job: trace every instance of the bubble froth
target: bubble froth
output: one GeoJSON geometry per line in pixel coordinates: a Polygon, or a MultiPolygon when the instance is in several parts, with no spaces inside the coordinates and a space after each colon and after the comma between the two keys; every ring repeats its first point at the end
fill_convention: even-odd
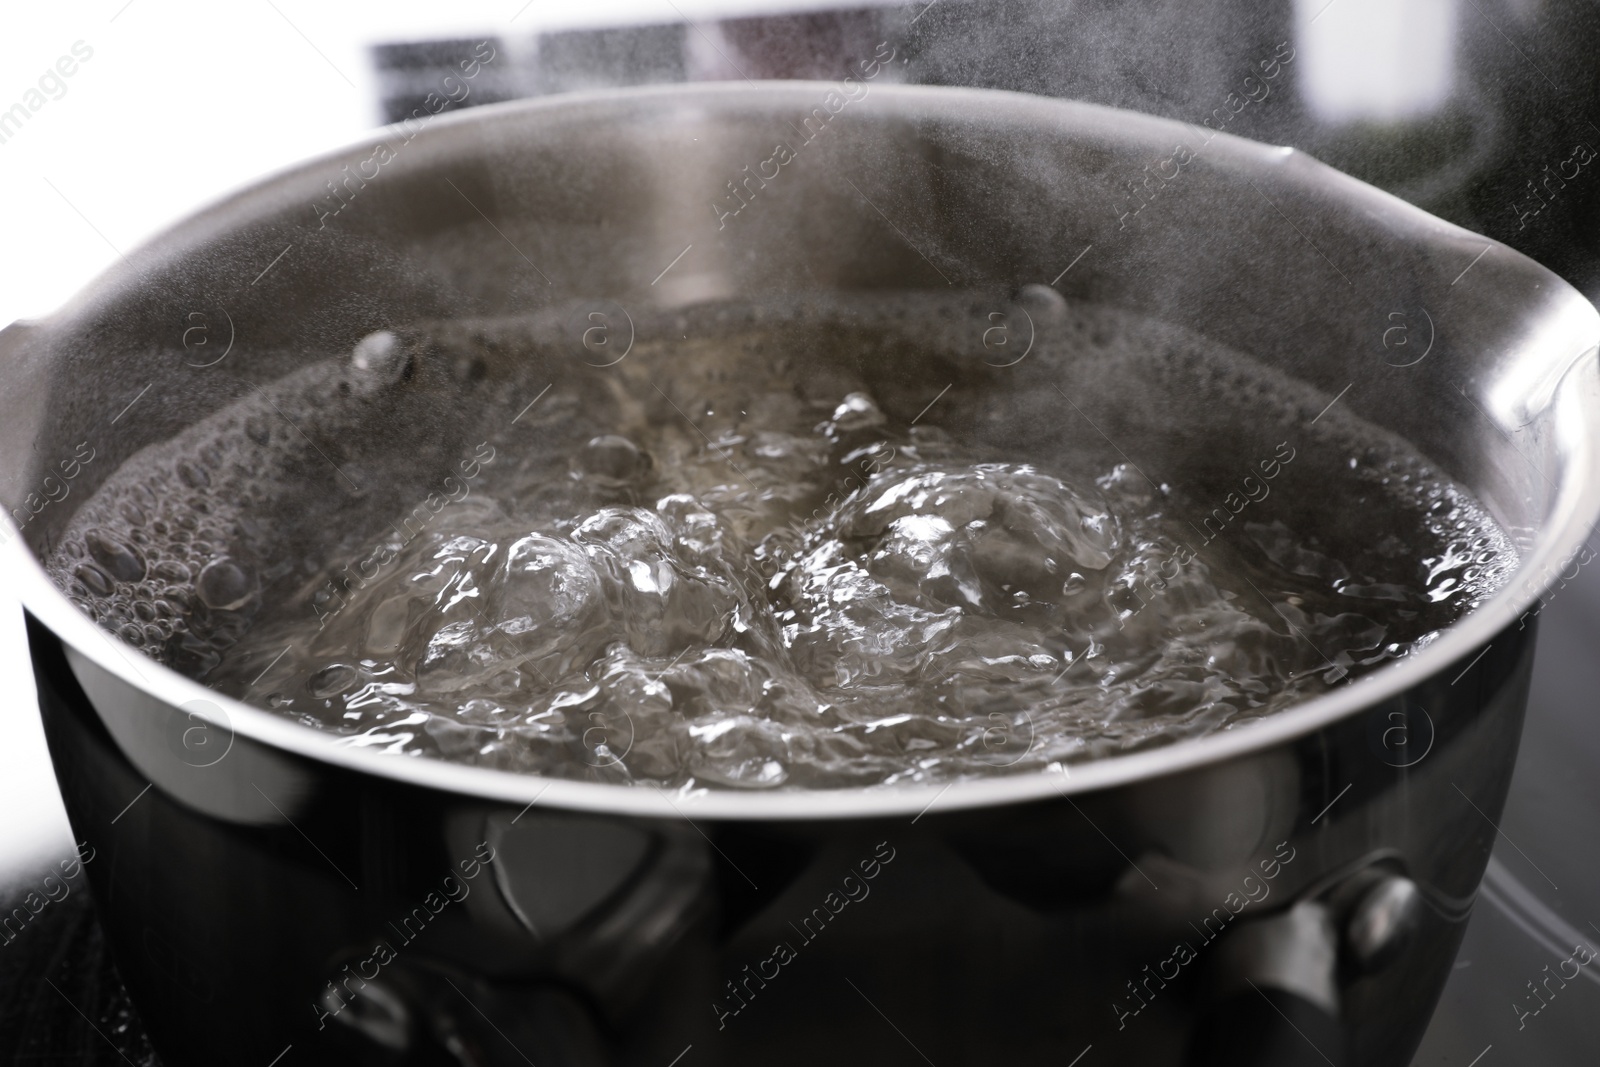
{"type": "Polygon", "coordinates": [[[910,297],[781,309],[725,306],[692,312],[653,339],[643,315],[630,359],[551,389],[536,324],[447,324],[369,334],[350,355],[297,373],[128,462],[79,512],[50,557],[55,577],[107,631],[208,683],[363,746],[600,781],[761,789],[866,785],[1026,770],[1174,742],[1269,714],[1416,649],[1505,580],[1516,552],[1480,507],[1415,454],[1336,409],[1307,431],[1318,404],[1230,353],[1116,312],[1067,304],[1051,291],[1019,295],[1038,333],[1028,359],[1001,369],[984,358],[984,309],[910,297]],[[1117,429],[1117,447],[1074,423],[1064,394],[1117,429]],[[417,391],[409,421],[393,413],[417,391]]]}

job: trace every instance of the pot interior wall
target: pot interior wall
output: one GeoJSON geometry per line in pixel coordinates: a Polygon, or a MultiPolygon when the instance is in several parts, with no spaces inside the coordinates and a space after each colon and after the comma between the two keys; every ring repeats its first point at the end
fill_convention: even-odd
{"type": "MultiPolygon", "coordinates": [[[[1483,242],[1300,156],[1161,120],[1006,94],[878,86],[837,110],[826,85],[781,85],[609,94],[479,110],[415,133],[384,130],[370,143],[299,168],[214,207],[130,258],[54,319],[18,340],[4,449],[5,499],[36,549],[51,542],[75,506],[126,457],[236,398],[241,388],[349,348],[371,330],[439,316],[523,314],[596,300],[640,314],[726,298],[760,302],[800,291],[922,290],[1012,317],[1020,287],[1052,284],[1071,301],[1109,304],[1183,328],[1196,343],[1236,348],[1288,380],[1294,413],[1307,421],[1337,397],[1340,408],[1409,441],[1478,495],[1503,525],[1529,541],[1543,524],[1562,475],[1554,386],[1592,343],[1594,309],[1526,258],[1483,242]],[[44,481],[83,442],[95,452],[65,493],[44,481]]],[[[1274,430],[1235,418],[1203,431],[1216,406],[1189,395],[1181,348],[1153,342],[1145,360],[1156,402],[1139,418],[1104,407],[1092,423],[1059,396],[1060,360],[996,368],[976,335],[969,347],[906,353],[889,374],[905,385],[894,406],[917,407],[944,376],[991,382],[1017,416],[1002,436],[1052,452],[1108,437],[1135,462],[1207,492],[1272,449],[1274,430]]],[[[1101,398],[1128,384],[1102,382],[1101,398]]]]}

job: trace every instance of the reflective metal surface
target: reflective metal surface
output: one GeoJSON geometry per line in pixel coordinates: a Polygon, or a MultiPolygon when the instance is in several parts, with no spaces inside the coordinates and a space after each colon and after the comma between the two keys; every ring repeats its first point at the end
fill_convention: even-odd
{"type": "MultiPolygon", "coordinates": [[[[943,284],[1007,293],[1031,281],[1173,319],[1270,361],[1413,441],[1473,488],[1523,540],[1532,575],[1417,656],[1265,724],[1080,770],[937,789],[818,795],[713,795],[677,808],[660,795],[355,754],[114,650],[47,587],[13,541],[8,562],[26,591],[46,728],[76,833],[141,843],[87,869],[130,990],[170,1063],[270,1059],[289,1044],[309,1061],[664,1063],[691,1047],[701,1062],[1064,1062],[1089,1047],[1112,1063],[1182,1062],[1239,977],[1301,998],[1328,1015],[1355,1063],[1407,1063],[1450,965],[1505,799],[1531,667],[1532,631],[1522,609],[1568,558],[1595,515],[1596,312],[1548,272],[1293,154],[1091,107],[964,91],[876,88],[731,223],[715,206],[788,114],[807,114],[827,84],[595,96],[439,120],[324,233],[311,205],[369,147],[297,170],[215,209],[152,247],[58,318],[17,336],[4,450],[12,505],[60,447],[94,426],[109,462],[215,407],[222,394],[172,356],[171,308],[215,300],[219,276],[244,275],[286,249],[266,297],[229,314],[266,356],[238,372],[270,378],[301,352],[337,348],[391,317],[524,307],[544,271],[571,294],[670,304],[789,288],[943,284]],[[1385,314],[1401,289],[1438,327],[1434,357],[1400,368],[1384,360],[1385,314]],[[1122,179],[1169,160],[1187,137],[1195,158],[1133,218],[1122,179]],[[159,418],[108,426],[101,417],[147,380],[162,399],[159,418]],[[1305,946],[1289,966],[1255,924],[1275,922],[1305,946]],[[199,760],[179,739],[199,724],[224,754],[199,760]],[[1292,977],[1325,950],[1332,991],[1292,977]],[[352,308],[329,298],[358,273],[365,301],[352,308]],[[448,199],[447,177],[467,191],[489,222],[448,199]],[[447,254],[468,233],[471,257],[447,254]]],[[[42,507],[27,536],[45,537],[66,516],[42,507]]]]}

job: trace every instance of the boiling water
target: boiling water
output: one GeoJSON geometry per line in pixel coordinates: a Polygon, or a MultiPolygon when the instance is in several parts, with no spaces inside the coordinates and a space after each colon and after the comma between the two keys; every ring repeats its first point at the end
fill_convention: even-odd
{"type": "Polygon", "coordinates": [[[906,296],[755,307],[716,306],[632,320],[631,336],[587,333],[588,315],[435,323],[369,337],[350,355],[313,364],[129,459],[76,515],[48,559],[55,579],[104,628],[212,686],[363,746],[551,775],[675,786],[824,787],[935,780],[1044,767],[1195,737],[1267,715],[1416,650],[1504,581],[1516,552],[1479,506],[1402,442],[1359,421],[1324,396],[1175,327],[1032,290],[1004,313],[1027,327],[995,335],[991,303],[906,296]]]}

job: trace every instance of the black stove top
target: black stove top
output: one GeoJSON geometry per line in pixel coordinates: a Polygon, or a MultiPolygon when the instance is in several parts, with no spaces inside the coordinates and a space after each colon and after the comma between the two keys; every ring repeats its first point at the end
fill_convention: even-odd
{"type": "MultiPolygon", "coordinates": [[[[39,1065],[135,1064],[139,1067],[155,1067],[160,1061],[138,1021],[137,1013],[117,976],[86,890],[48,904],[0,953],[0,1063],[39,1065]]],[[[23,895],[14,894],[4,902],[7,910],[23,906],[23,895]]]]}

